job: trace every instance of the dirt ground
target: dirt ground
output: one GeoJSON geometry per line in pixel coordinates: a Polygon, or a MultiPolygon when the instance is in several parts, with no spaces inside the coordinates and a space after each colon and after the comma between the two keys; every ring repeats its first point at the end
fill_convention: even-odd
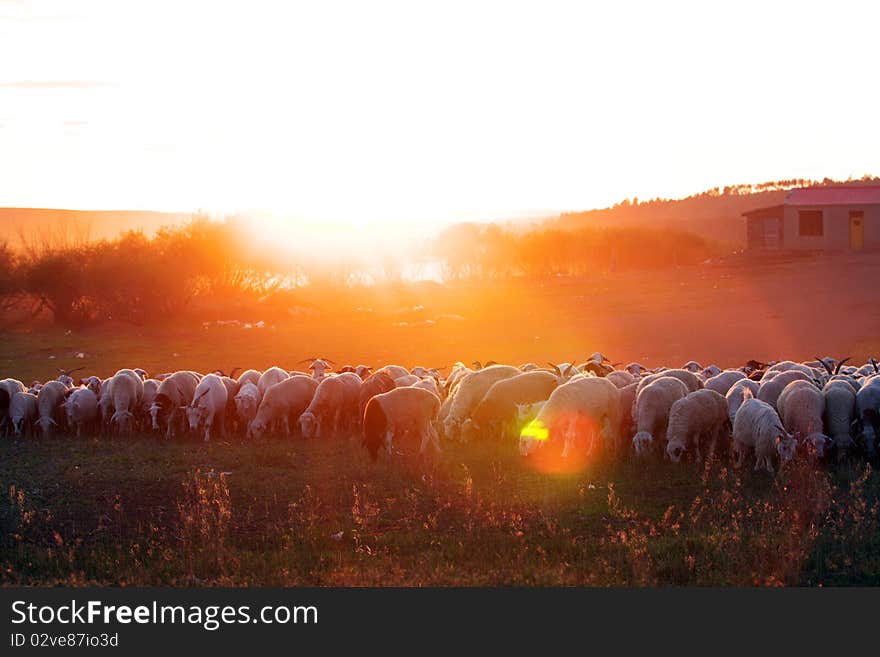
{"type": "Polygon", "coordinates": [[[141,366],[154,373],[184,368],[228,370],[236,366],[262,368],[277,364],[293,369],[300,360],[322,355],[343,364],[451,365],[454,361],[493,360],[513,363],[582,360],[598,349],[617,362],[639,361],[648,366],[678,366],[691,359],[726,366],[741,364],[748,359],[809,359],[816,355],[851,356],[858,362],[880,354],[880,254],[757,257],[735,256],[724,261],[666,271],[629,273],[583,278],[558,278],[537,282],[475,282],[438,285],[433,283],[352,291],[326,298],[303,313],[249,327],[243,323],[206,326],[196,320],[138,326],[110,323],[82,330],[45,326],[0,333],[0,367],[3,375],[29,379],[54,375],[59,367],[85,366],[87,371],[104,376],[123,366],[141,366]]]}

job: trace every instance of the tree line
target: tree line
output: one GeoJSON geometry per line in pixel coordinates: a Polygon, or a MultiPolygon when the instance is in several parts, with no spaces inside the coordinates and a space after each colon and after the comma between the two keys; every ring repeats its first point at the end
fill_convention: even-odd
{"type": "MultiPolygon", "coordinates": [[[[286,312],[302,298],[322,298],[320,291],[376,284],[408,284],[402,261],[385,257],[361,260],[342,253],[338,259],[319,262],[289,253],[274,252],[249,240],[246,225],[233,219],[221,222],[196,217],[184,226],[163,228],[152,238],[132,230],[116,238],[93,241],[80,237],[63,240],[22,241],[24,246],[17,249],[0,243],[0,309],[6,325],[47,314],[62,325],[84,325],[113,320],[139,324],[196,314],[202,318],[240,317],[249,309],[263,317],[286,312]]],[[[432,240],[414,247],[408,255],[415,263],[439,265],[444,282],[475,282],[517,278],[527,281],[560,275],[585,276],[699,263],[729,249],[689,233],[641,228],[593,228],[570,231],[541,227],[523,231],[494,224],[463,223],[449,227],[432,240]]]]}

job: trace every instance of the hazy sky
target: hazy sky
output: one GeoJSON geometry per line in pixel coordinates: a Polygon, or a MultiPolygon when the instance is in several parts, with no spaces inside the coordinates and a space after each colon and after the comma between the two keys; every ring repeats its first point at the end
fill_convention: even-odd
{"type": "Polygon", "coordinates": [[[258,208],[313,221],[403,222],[408,219],[439,221],[605,206],[626,197],[681,196],[717,185],[794,177],[843,177],[880,172],[880,77],[876,2],[493,2],[347,2],[0,0],[0,206],[239,211],[258,208]]]}

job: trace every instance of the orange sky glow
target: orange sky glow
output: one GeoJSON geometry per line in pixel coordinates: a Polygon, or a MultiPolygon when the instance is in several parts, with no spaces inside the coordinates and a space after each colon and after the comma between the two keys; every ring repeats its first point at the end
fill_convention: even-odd
{"type": "Polygon", "coordinates": [[[15,206],[259,213],[270,226],[304,227],[339,236],[351,229],[399,231],[413,222],[427,230],[453,221],[529,216],[606,206],[625,198],[678,197],[719,185],[797,177],[842,178],[880,172],[880,88],[876,83],[877,3],[865,2],[619,2],[222,2],[152,0],[148,3],[90,0],[0,0],[0,206],[15,206]]]}

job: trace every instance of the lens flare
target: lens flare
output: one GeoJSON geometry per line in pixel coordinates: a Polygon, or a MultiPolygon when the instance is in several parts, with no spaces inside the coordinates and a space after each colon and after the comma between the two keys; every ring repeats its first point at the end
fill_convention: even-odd
{"type": "Polygon", "coordinates": [[[549,430],[544,425],[542,421],[535,419],[528,423],[521,431],[521,438],[531,439],[543,442],[548,440],[549,436],[549,430]]]}
{"type": "Polygon", "coordinates": [[[596,422],[590,418],[576,415],[559,418],[552,424],[556,438],[551,441],[551,429],[543,421],[536,419],[526,424],[520,433],[520,443],[521,453],[528,458],[529,466],[544,474],[561,475],[578,473],[586,469],[596,458],[600,450],[595,449],[599,440],[599,428],[596,422]],[[572,448],[567,455],[563,457],[563,443],[567,435],[573,438],[572,448]]]}

